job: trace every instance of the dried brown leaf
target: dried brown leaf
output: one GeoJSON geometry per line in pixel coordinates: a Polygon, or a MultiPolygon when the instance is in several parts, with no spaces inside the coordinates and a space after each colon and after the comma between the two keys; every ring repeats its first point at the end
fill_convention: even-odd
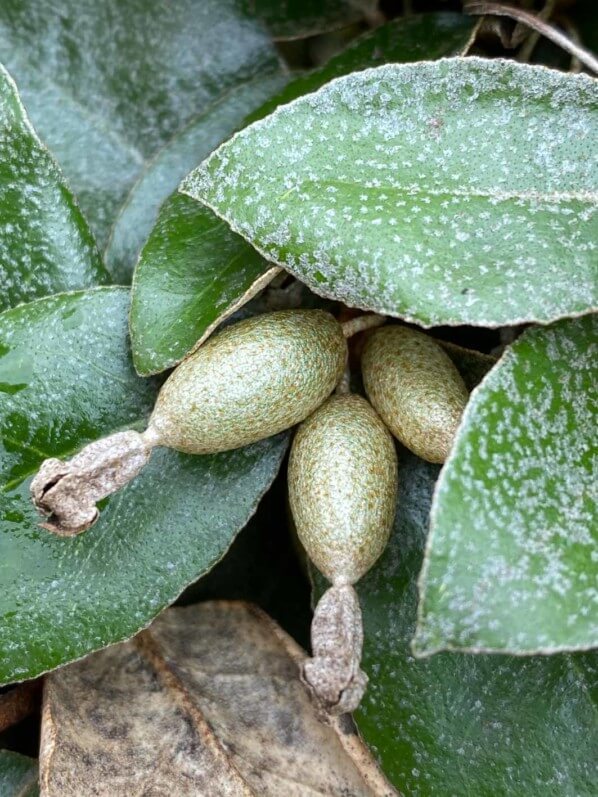
{"type": "Polygon", "coordinates": [[[357,737],[349,716],[327,720],[319,717],[298,677],[305,655],[265,614],[250,605],[234,602],[212,602],[166,611],[151,628],[129,642],[109,648],[48,676],[45,696],[40,763],[42,797],[96,796],[159,797],[258,795],[262,797],[366,796],[395,794],[357,737]]]}

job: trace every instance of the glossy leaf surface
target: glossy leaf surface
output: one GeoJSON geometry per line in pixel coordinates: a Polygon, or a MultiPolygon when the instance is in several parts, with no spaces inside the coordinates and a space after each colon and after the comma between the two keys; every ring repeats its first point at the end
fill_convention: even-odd
{"type": "Polygon", "coordinates": [[[149,465],[127,488],[103,502],[100,521],[78,538],[59,538],[41,528],[29,496],[29,480],[47,456],[69,457],[85,444],[117,430],[144,427],[156,396],[156,385],[134,375],[127,340],[128,293],[124,289],[110,288],[51,297],[6,312],[0,316],[0,479],[0,683],[29,678],[136,633],[191,583],[218,561],[249,517],[277,472],[287,443],[283,435],[244,449],[208,457],[190,457],[162,448],[155,450],[149,465]]]}
{"type": "MultiPolygon", "coordinates": [[[[155,155],[225,93],[279,65],[268,35],[259,21],[248,17],[238,0],[117,0],[56,0],[48,3],[37,0],[6,0],[0,6],[0,50],[3,61],[16,80],[35,128],[59,161],[102,247],[121,204],[155,155]]],[[[115,271],[120,280],[132,268],[132,264],[123,264],[123,271],[115,271]]]]}
{"type": "Polygon", "coordinates": [[[164,204],[137,266],[134,277],[130,320],[134,363],[139,374],[146,375],[159,372],[175,364],[196,347],[197,343],[252,290],[252,286],[268,280],[268,274],[274,267],[266,262],[259,254],[208,209],[189,197],[175,192],[164,204]]]}

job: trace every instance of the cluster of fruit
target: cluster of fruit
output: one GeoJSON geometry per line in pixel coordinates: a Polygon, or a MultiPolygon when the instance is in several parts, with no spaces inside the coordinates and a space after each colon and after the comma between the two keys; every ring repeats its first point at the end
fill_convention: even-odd
{"type": "MultiPolygon", "coordinates": [[[[345,376],[348,358],[347,337],[365,326],[359,319],[342,324],[323,310],[290,310],[264,314],[223,328],[174,370],[162,387],[146,432],[123,431],[88,446],[71,460],[46,459],[31,486],[34,503],[46,519],[43,527],[67,537],[88,529],[98,517],[97,502],[129,482],[148,462],[153,446],[163,445],[191,454],[208,454],[239,448],[299,424],[290,455],[288,476],[290,505],[299,538],[312,561],[332,584],[317,606],[312,625],[312,655],[304,666],[303,679],[329,712],[351,711],[358,705],[368,680],[360,668],[363,633],[359,604],[353,585],[369,570],[385,548],[393,524],[397,491],[397,459],[391,432],[411,451],[431,462],[445,461],[469,394],[452,361],[431,337],[403,326],[381,326],[368,333],[360,360],[366,399],[350,392],[345,376]]],[[[376,327],[384,319],[368,317],[376,327]]]]}

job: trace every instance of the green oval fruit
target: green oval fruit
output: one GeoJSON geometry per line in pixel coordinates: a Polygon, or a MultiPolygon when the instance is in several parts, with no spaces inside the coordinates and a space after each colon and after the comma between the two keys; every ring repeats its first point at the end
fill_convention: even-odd
{"type": "Polygon", "coordinates": [[[369,399],[393,434],[409,449],[421,458],[434,463],[443,463],[448,455],[468,397],[468,391],[457,369],[442,348],[429,336],[405,327],[392,326],[379,329],[371,334],[364,346],[361,363],[364,386],[369,399]]]}
{"type": "Polygon", "coordinates": [[[394,443],[390,434],[370,404],[364,399],[355,395],[333,396],[302,424],[297,432],[291,451],[288,475],[290,504],[298,535],[309,556],[321,572],[335,585],[355,583],[374,563],[385,548],[394,519],[397,488],[397,461],[394,443]]]}
{"type": "Polygon", "coordinates": [[[174,371],[161,389],[150,423],[150,433],[157,435],[159,443],[187,453],[205,454],[238,448],[275,434],[303,420],[328,397],[342,376],[347,355],[347,345],[340,325],[332,315],[320,310],[290,310],[264,314],[227,327],[212,337],[174,371]]]}

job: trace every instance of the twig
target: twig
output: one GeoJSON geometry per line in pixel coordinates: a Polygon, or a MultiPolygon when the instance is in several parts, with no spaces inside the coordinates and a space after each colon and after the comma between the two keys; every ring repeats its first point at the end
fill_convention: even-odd
{"type": "Polygon", "coordinates": [[[588,50],[572,41],[563,33],[556,28],[532,14],[517,8],[483,0],[473,0],[465,6],[466,12],[475,15],[483,15],[487,14],[508,17],[528,26],[550,40],[575,57],[587,68],[598,75],[598,60],[588,50]]]}
{"type": "MultiPolygon", "coordinates": [[[[520,59],[524,62],[529,62],[532,54],[540,38],[540,32],[536,30],[529,34],[528,38],[522,45],[519,55],[520,59]]],[[[546,0],[545,4],[541,11],[537,14],[537,19],[548,22],[555,9],[557,0],[546,0]]]]}
{"type": "Polygon", "coordinates": [[[350,388],[351,374],[350,369],[348,363],[346,364],[343,374],[335,390],[335,395],[345,395],[350,394],[351,390],[350,388]]]}
{"type": "MultiPolygon", "coordinates": [[[[582,40],[578,30],[568,17],[564,17],[559,20],[561,25],[571,40],[582,47],[582,40]]],[[[583,67],[577,56],[571,55],[570,72],[579,73],[583,67]]]]}

